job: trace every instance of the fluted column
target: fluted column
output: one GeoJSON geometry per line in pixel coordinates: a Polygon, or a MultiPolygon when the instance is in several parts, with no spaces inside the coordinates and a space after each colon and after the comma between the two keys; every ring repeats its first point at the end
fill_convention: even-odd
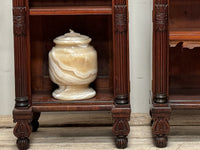
{"type": "Polygon", "coordinates": [[[16,101],[16,107],[25,107],[29,105],[28,100],[28,61],[27,42],[27,10],[25,0],[13,0],[13,13],[14,33],[14,40],[15,60],[15,81],[16,101]]]}
{"type": "Polygon", "coordinates": [[[169,41],[168,26],[168,0],[155,0],[154,3],[154,59],[153,57],[154,63],[154,75],[155,85],[154,102],[157,103],[167,103],[168,87],[168,45],[169,41]]]}
{"type": "Polygon", "coordinates": [[[126,0],[113,0],[113,20],[114,24],[113,33],[114,46],[113,44],[114,50],[114,82],[115,100],[116,104],[128,104],[129,102],[129,65],[128,42],[128,1],[126,0]]]}

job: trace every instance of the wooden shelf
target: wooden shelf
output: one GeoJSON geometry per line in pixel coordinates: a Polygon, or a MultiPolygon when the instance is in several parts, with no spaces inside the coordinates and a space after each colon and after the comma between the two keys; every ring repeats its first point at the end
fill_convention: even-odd
{"type": "Polygon", "coordinates": [[[196,47],[200,47],[200,30],[198,31],[170,31],[169,37],[170,41],[170,45],[171,47],[175,47],[179,42],[183,42],[183,48],[187,48],[192,49],[196,47]]]}
{"type": "Polygon", "coordinates": [[[200,28],[199,31],[170,31],[170,41],[173,40],[177,40],[192,41],[200,41],[200,28]]]}
{"type": "Polygon", "coordinates": [[[111,101],[113,103],[114,98],[113,97],[113,93],[112,95],[111,91],[107,90],[100,90],[102,91],[97,91],[97,93],[95,97],[90,99],[85,100],[69,101],[60,100],[54,99],[51,95],[51,93],[42,92],[34,94],[32,94],[32,100],[35,105],[40,104],[38,103],[43,103],[51,105],[52,104],[56,105],[63,104],[73,105],[77,103],[82,105],[95,104],[101,104],[106,102],[110,104],[111,101]]]}
{"type": "Polygon", "coordinates": [[[31,7],[30,10],[30,15],[103,15],[103,14],[107,15],[111,15],[112,13],[112,7],[110,6],[67,6],[69,7],[65,6],[67,7],[31,7]]]}
{"type": "Polygon", "coordinates": [[[200,95],[170,95],[169,98],[169,102],[171,107],[175,109],[181,109],[185,108],[190,109],[200,109],[200,95]]]}
{"type": "Polygon", "coordinates": [[[102,92],[98,92],[96,96],[93,98],[86,100],[68,101],[58,100],[53,98],[50,93],[40,93],[34,94],[32,95],[32,99],[33,107],[34,111],[39,112],[45,111],[47,112],[51,110],[58,111],[86,111],[97,110],[102,111],[100,110],[105,110],[110,111],[113,106],[113,100],[114,102],[113,94],[108,91],[100,91],[102,92]]]}

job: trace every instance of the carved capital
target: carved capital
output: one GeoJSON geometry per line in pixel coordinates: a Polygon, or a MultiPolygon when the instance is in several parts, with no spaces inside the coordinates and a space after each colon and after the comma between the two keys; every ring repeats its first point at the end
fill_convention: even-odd
{"type": "Polygon", "coordinates": [[[25,26],[26,22],[26,7],[14,7],[13,10],[13,18],[14,28],[14,32],[15,36],[26,36],[26,24],[25,26]]]}
{"type": "Polygon", "coordinates": [[[115,14],[114,18],[115,28],[115,32],[127,32],[127,26],[128,22],[127,13],[127,5],[115,5],[114,8],[115,13],[113,14],[115,14]]]}
{"type": "Polygon", "coordinates": [[[156,31],[167,31],[168,29],[168,0],[156,0],[155,5],[155,21],[156,31]]]}

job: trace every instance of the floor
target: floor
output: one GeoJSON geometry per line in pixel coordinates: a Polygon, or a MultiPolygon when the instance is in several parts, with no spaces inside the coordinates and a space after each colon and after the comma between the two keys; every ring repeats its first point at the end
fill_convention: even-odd
{"type": "MultiPolygon", "coordinates": [[[[41,126],[38,131],[39,132],[32,133],[30,138],[31,142],[30,150],[35,150],[116,150],[113,139],[112,130],[111,132],[112,127],[108,125],[110,121],[108,117],[106,122],[100,126],[96,126],[96,125],[88,127],[87,123],[91,125],[90,121],[97,119],[102,121],[102,115],[90,116],[85,117],[81,118],[83,122],[81,123],[83,127],[73,127],[77,120],[71,118],[78,118],[76,114],[72,115],[64,115],[66,119],[61,119],[63,115],[59,115],[60,118],[50,114],[51,115],[44,116],[40,118],[40,122],[41,126]],[[63,120],[68,120],[68,128],[65,123],[60,124],[63,120]],[[89,121],[86,120],[90,117],[89,121]]],[[[191,125],[187,126],[188,125],[181,126],[173,125],[170,132],[168,146],[167,148],[163,148],[162,150],[200,150],[200,126],[191,125]]],[[[131,120],[131,131],[129,135],[129,142],[127,150],[159,150],[153,144],[151,134],[151,128],[148,124],[150,118],[146,115],[136,115],[134,120],[137,120],[137,124],[132,122],[133,118],[131,120]]],[[[12,134],[14,124],[12,122],[11,116],[7,116],[5,117],[0,117],[0,150],[17,150],[15,143],[16,138],[12,134]]],[[[109,115],[107,113],[104,118],[109,115]]]]}

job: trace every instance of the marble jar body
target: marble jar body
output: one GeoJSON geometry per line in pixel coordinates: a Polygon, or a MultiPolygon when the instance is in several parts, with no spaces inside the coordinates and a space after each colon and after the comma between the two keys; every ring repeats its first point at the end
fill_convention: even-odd
{"type": "Polygon", "coordinates": [[[97,94],[93,89],[89,87],[89,84],[93,82],[96,78],[97,74],[97,54],[94,48],[91,46],[89,44],[91,40],[89,37],[71,31],[71,32],[57,38],[53,40],[56,45],[49,53],[49,71],[51,80],[59,86],[59,89],[55,90],[52,94],[54,98],[62,100],[79,100],[88,99],[93,97],[97,94]]]}

